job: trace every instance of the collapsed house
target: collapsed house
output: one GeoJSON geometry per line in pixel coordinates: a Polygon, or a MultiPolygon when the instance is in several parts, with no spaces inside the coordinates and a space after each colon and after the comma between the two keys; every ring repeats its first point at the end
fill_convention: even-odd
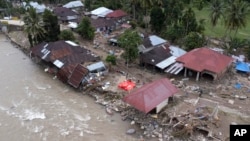
{"type": "Polygon", "coordinates": [[[150,111],[155,110],[156,113],[159,113],[168,103],[169,98],[171,97],[178,92],[178,90],[167,78],[163,78],[144,85],[124,97],[123,100],[124,101],[129,104],[131,105],[140,111],[147,113],[152,112],[150,111]]]}
{"type": "Polygon", "coordinates": [[[91,62],[95,62],[99,60],[100,60],[100,58],[88,50],[79,46],[79,45],[71,41],[64,41],[60,40],[62,41],[50,42],[48,43],[44,42],[35,46],[31,49],[31,58],[37,62],[42,62],[48,66],[48,72],[49,72],[56,75],[62,82],[67,83],[76,88],[77,88],[81,85],[84,80],[84,78],[88,75],[89,71],[84,65],[87,63],[91,62]]]}

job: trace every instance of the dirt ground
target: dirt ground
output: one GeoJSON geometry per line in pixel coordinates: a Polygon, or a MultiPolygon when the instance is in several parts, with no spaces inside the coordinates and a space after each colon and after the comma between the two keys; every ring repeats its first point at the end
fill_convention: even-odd
{"type": "MultiPolygon", "coordinates": [[[[104,61],[106,57],[112,50],[118,56],[117,65],[110,67],[110,72],[107,76],[102,83],[110,83],[108,90],[117,92],[127,94],[128,92],[121,90],[117,86],[120,82],[126,79],[126,76],[118,72],[121,71],[128,73],[128,78],[136,82],[136,87],[139,87],[146,83],[151,82],[156,79],[166,77],[170,79],[180,90],[176,97],[179,101],[173,106],[168,106],[163,112],[171,113],[174,115],[181,115],[188,112],[193,112],[199,107],[207,107],[207,113],[211,115],[215,110],[217,106],[218,110],[218,114],[216,119],[216,123],[208,124],[208,129],[217,137],[213,140],[227,140],[229,136],[229,124],[250,124],[250,109],[248,108],[250,103],[250,82],[247,77],[248,76],[236,73],[233,69],[227,73],[223,78],[217,81],[212,81],[208,79],[204,78],[197,82],[194,78],[190,77],[187,79],[182,79],[185,77],[181,74],[176,76],[172,76],[165,73],[156,72],[153,70],[149,70],[141,67],[137,64],[131,64],[127,67],[124,60],[120,56],[123,51],[118,47],[109,45],[107,40],[112,37],[118,34],[123,31],[118,31],[109,36],[105,36],[101,34],[97,34],[95,40],[91,42],[82,39],[77,34],[76,36],[78,41],[80,45],[90,50],[101,57],[104,61]],[[200,98],[199,95],[194,89],[198,87],[203,90],[203,94],[200,98]],[[239,89],[237,89],[233,86],[237,83],[240,83],[242,87],[239,89]],[[193,103],[198,102],[195,104],[193,103]]],[[[22,32],[15,32],[10,34],[10,36],[27,46],[27,42],[26,44],[22,37],[22,32]]]]}
{"type": "MultiPolygon", "coordinates": [[[[116,72],[116,70],[120,70],[128,73],[130,78],[136,82],[139,81],[136,86],[139,87],[146,83],[147,83],[159,78],[167,77],[177,83],[181,81],[185,83],[185,86],[180,87],[180,91],[177,97],[181,97],[181,101],[173,107],[166,108],[166,111],[171,112],[177,114],[175,115],[186,113],[187,111],[191,111],[199,107],[206,107],[210,108],[209,114],[212,114],[214,109],[218,106],[218,118],[216,124],[211,124],[209,128],[216,136],[215,140],[224,140],[228,139],[229,135],[229,124],[250,124],[250,112],[249,105],[250,101],[249,97],[250,93],[248,86],[250,86],[250,82],[246,76],[233,72],[229,72],[220,80],[216,81],[206,80],[206,78],[202,78],[199,82],[195,81],[195,78],[189,78],[189,80],[181,80],[184,78],[181,74],[177,76],[171,76],[167,74],[158,72],[154,72],[154,70],[148,70],[144,68],[138,66],[138,64],[132,64],[127,68],[125,64],[123,59],[118,56],[118,66],[112,66],[111,72],[105,81],[111,83],[112,91],[127,93],[117,87],[118,83],[125,79],[124,76],[116,72]],[[195,100],[199,97],[197,92],[187,89],[191,87],[197,87],[202,88],[204,93],[197,103],[195,106],[194,104],[187,101],[195,100]],[[241,89],[237,89],[233,86],[237,83],[243,84],[241,89]],[[242,96],[248,97],[242,101],[239,97],[242,96]],[[188,96],[184,95],[188,91],[188,96]]],[[[80,39],[79,40],[81,44],[86,46],[86,47],[102,57],[104,60],[110,50],[115,50],[115,52],[122,52],[120,48],[113,46],[108,45],[107,41],[109,37],[99,35],[95,40],[101,45],[97,48],[94,48],[92,43],[88,44],[80,39]]],[[[115,35],[120,33],[114,33],[111,37],[115,35]]]]}

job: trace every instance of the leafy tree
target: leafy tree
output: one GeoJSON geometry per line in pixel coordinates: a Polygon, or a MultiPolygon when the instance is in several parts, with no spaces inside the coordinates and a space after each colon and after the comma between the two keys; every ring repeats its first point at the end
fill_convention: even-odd
{"type": "Polygon", "coordinates": [[[37,11],[33,8],[31,7],[29,8],[28,8],[23,18],[24,23],[24,30],[28,35],[28,36],[30,43],[31,47],[35,44],[37,44],[43,41],[45,33],[46,33],[44,29],[44,25],[42,20],[40,16],[35,12],[37,11]]]}
{"type": "Polygon", "coordinates": [[[75,41],[75,37],[72,31],[68,30],[65,30],[61,31],[61,32],[59,36],[59,39],[62,40],[66,40],[75,41]]]}
{"type": "Polygon", "coordinates": [[[217,25],[218,21],[223,15],[224,8],[224,4],[222,0],[212,0],[211,4],[210,2],[210,8],[209,6],[210,10],[210,14],[209,17],[210,15],[210,20],[213,27],[217,25]]]}
{"type": "Polygon", "coordinates": [[[243,49],[246,45],[247,47],[247,41],[242,39],[237,38],[233,38],[231,36],[229,41],[224,43],[222,46],[225,50],[226,49],[229,54],[231,54],[238,49],[243,49]]]}
{"type": "Polygon", "coordinates": [[[136,11],[138,11],[138,8],[137,8],[139,3],[139,0],[129,0],[129,2],[131,4],[133,10],[132,10],[132,13],[133,13],[133,19],[135,19],[136,18],[136,11]],[[136,10],[137,9],[137,10],[136,10]]]}
{"type": "Polygon", "coordinates": [[[134,30],[126,30],[118,39],[118,43],[121,47],[125,49],[125,51],[123,55],[123,56],[127,61],[128,62],[133,62],[138,56],[138,47],[141,43],[142,41],[141,37],[140,37],[138,32],[134,30]]]}
{"type": "Polygon", "coordinates": [[[181,19],[181,23],[182,25],[185,29],[184,35],[188,35],[191,32],[201,32],[203,31],[199,31],[203,28],[199,28],[199,24],[197,23],[196,18],[194,11],[190,8],[186,10],[185,9],[184,14],[181,19]]]}
{"type": "Polygon", "coordinates": [[[47,10],[45,10],[43,14],[44,29],[46,30],[45,36],[45,40],[48,42],[53,41],[57,41],[58,39],[58,37],[60,33],[60,25],[58,24],[58,20],[57,16],[54,15],[51,11],[47,10]]]}
{"type": "Polygon", "coordinates": [[[184,30],[185,30],[183,26],[176,24],[173,25],[168,27],[162,34],[162,36],[169,40],[170,42],[175,43],[179,40],[177,39],[181,39],[183,36],[184,30]]]}
{"type": "Polygon", "coordinates": [[[109,55],[106,57],[106,61],[112,64],[112,65],[116,65],[116,57],[113,55],[109,55]]]}
{"type": "Polygon", "coordinates": [[[205,38],[202,34],[195,32],[190,32],[184,39],[184,45],[186,49],[187,50],[191,50],[195,48],[198,48],[203,46],[205,42],[205,38]]]}
{"type": "Polygon", "coordinates": [[[146,27],[146,31],[148,29],[148,25],[150,20],[149,15],[148,16],[151,6],[152,8],[153,2],[152,0],[140,0],[140,4],[141,6],[144,10],[145,14],[144,15],[144,20],[143,18],[146,27]]]}
{"type": "Polygon", "coordinates": [[[225,19],[225,24],[227,29],[231,32],[231,30],[235,30],[235,34],[237,33],[239,28],[242,28],[246,26],[249,10],[249,6],[247,2],[240,0],[230,0],[229,3],[230,4],[226,7],[225,14],[226,14],[225,19]]]}
{"type": "Polygon", "coordinates": [[[176,0],[164,0],[163,3],[163,7],[166,21],[165,21],[167,26],[171,26],[173,24],[177,24],[179,20],[179,18],[180,20],[182,16],[182,12],[184,9],[184,5],[182,1],[176,0]]]}
{"type": "Polygon", "coordinates": [[[88,11],[92,10],[91,9],[92,4],[92,0],[85,0],[84,2],[84,6],[87,10],[88,11]]]}
{"type": "Polygon", "coordinates": [[[77,31],[84,39],[93,40],[95,35],[95,31],[94,27],[91,26],[91,24],[90,20],[86,17],[84,17],[77,28],[77,31]]]}
{"type": "Polygon", "coordinates": [[[164,22],[165,21],[164,14],[161,8],[157,7],[154,7],[151,11],[150,15],[150,19],[151,29],[157,33],[159,33],[162,29],[164,22]]]}
{"type": "Polygon", "coordinates": [[[205,0],[193,0],[193,4],[198,10],[202,10],[203,8],[204,7],[205,7],[207,1],[205,0]]]}

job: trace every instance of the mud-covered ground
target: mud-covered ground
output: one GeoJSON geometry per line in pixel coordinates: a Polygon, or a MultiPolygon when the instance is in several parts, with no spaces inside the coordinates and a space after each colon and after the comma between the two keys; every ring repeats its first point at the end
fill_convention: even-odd
{"type": "MultiPolygon", "coordinates": [[[[194,77],[184,78],[182,74],[172,76],[164,73],[157,72],[140,67],[138,64],[131,64],[127,67],[124,60],[120,56],[123,51],[121,48],[114,46],[110,46],[107,41],[111,37],[118,35],[119,31],[108,37],[98,33],[94,42],[85,41],[76,35],[78,43],[82,46],[89,49],[100,56],[104,61],[109,52],[114,52],[118,57],[118,61],[116,66],[110,66],[110,73],[97,85],[86,89],[83,93],[87,91],[89,95],[93,96],[97,103],[101,104],[107,108],[111,115],[117,113],[121,114],[121,118],[131,124],[131,131],[135,136],[139,136],[146,140],[201,140],[205,138],[216,140],[227,140],[229,136],[229,124],[249,124],[250,120],[249,97],[250,93],[249,89],[250,83],[247,76],[243,74],[236,73],[233,68],[221,79],[216,81],[212,81],[208,78],[203,78],[197,82],[194,77]],[[118,88],[118,83],[126,79],[125,74],[119,73],[122,72],[128,73],[128,77],[136,82],[136,88],[159,78],[166,77],[170,79],[180,90],[178,94],[176,94],[172,102],[161,112],[157,115],[144,114],[123,102],[120,98],[129,93],[118,88]],[[233,86],[237,83],[241,83],[241,89],[237,89],[233,86]],[[198,89],[202,89],[203,93],[201,97],[199,97],[198,89]],[[109,85],[103,89],[99,87],[96,90],[96,86],[104,86],[105,84],[109,85]]],[[[25,47],[29,46],[27,40],[22,32],[18,31],[19,32],[11,32],[9,35],[14,41],[25,47]]]]}

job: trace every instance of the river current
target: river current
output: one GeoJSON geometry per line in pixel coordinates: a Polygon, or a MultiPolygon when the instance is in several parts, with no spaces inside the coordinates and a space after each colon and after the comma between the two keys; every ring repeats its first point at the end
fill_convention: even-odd
{"type": "Polygon", "coordinates": [[[122,121],[120,116],[116,114],[112,116],[107,114],[106,113],[102,106],[95,103],[94,99],[75,90],[55,79],[50,75],[46,73],[26,55],[12,44],[7,39],[4,35],[0,35],[0,98],[0,140],[3,141],[134,141],[137,139],[125,134],[131,125],[126,122],[122,121]]]}

